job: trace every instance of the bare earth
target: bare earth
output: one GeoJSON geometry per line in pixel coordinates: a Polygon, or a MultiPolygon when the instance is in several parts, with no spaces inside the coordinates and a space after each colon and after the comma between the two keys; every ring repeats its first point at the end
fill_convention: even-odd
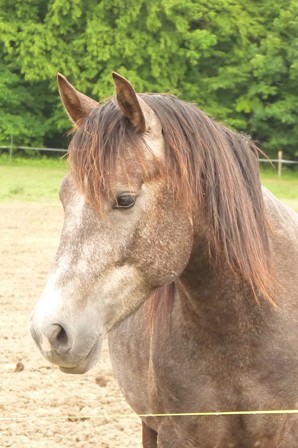
{"type": "Polygon", "coordinates": [[[110,448],[141,447],[140,420],[133,413],[126,403],[113,377],[106,344],[101,359],[94,369],[82,376],[62,374],[57,367],[49,365],[42,357],[35,346],[28,329],[29,315],[43,287],[51,261],[56,250],[62,225],[62,208],[56,203],[1,203],[0,208],[1,247],[0,270],[1,274],[0,293],[0,310],[1,314],[0,335],[0,447],[29,448],[110,448]]]}

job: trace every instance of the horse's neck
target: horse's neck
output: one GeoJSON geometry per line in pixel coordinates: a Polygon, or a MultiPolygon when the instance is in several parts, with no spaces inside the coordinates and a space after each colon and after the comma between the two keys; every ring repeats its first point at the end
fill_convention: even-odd
{"type": "Polygon", "coordinates": [[[199,240],[194,243],[193,250],[188,263],[177,284],[178,290],[181,289],[182,294],[186,294],[191,302],[200,308],[203,308],[205,302],[209,302],[215,300],[217,295],[221,295],[227,292],[230,297],[231,288],[234,288],[237,281],[235,277],[230,271],[225,262],[220,260],[216,263],[210,259],[210,253],[207,238],[200,236],[199,240]]]}
{"type": "Polygon", "coordinates": [[[241,326],[248,326],[253,325],[256,313],[259,314],[262,310],[262,306],[258,305],[251,290],[243,280],[237,278],[230,270],[224,261],[214,264],[210,260],[208,245],[206,240],[202,239],[195,246],[187,267],[176,283],[177,293],[177,301],[181,303],[179,306],[182,313],[189,322],[193,321],[195,327],[200,333],[206,329],[209,333],[213,330],[217,331],[219,327],[223,330],[232,327],[233,331],[237,332],[241,326]]]}

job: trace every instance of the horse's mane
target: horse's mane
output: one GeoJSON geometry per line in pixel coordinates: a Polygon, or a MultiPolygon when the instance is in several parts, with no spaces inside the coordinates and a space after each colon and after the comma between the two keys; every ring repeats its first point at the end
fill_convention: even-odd
{"type": "MultiPolygon", "coordinates": [[[[196,209],[204,219],[208,234],[211,258],[216,261],[224,258],[232,271],[247,281],[255,292],[259,291],[269,299],[272,282],[272,266],[269,240],[258,169],[258,149],[248,136],[232,131],[214,121],[192,104],[182,101],[171,95],[157,95],[141,94],[141,98],[152,108],[160,120],[163,131],[165,154],[163,172],[181,204],[188,209],[196,209]]],[[[138,134],[128,120],[123,115],[113,98],[96,109],[76,127],[69,149],[69,159],[70,169],[88,200],[99,209],[102,199],[113,183],[116,173],[116,168],[130,154],[139,164],[148,176],[148,155],[140,148],[144,142],[142,136],[138,134]]]]}

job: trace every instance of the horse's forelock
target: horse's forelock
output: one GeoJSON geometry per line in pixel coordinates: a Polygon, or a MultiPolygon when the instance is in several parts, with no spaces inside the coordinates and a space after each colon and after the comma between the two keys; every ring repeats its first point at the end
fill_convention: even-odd
{"type": "Polygon", "coordinates": [[[141,135],[137,134],[132,124],[122,113],[114,101],[110,100],[95,110],[74,130],[68,153],[68,159],[71,172],[74,176],[81,190],[88,200],[100,212],[102,208],[103,199],[112,194],[119,168],[129,184],[130,178],[136,172],[136,166],[145,178],[153,175],[149,162],[148,154],[146,154],[146,145],[141,135]]]}
{"type": "MultiPolygon", "coordinates": [[[[258,172],[257,159],[258,150],[248,137],[234,132],[215,122],[193,105],[179,100],[171,95],[157,95],[141,94],[142,98],[153,110],[160,120],[163,131],[165,150],[164,164],[163,168],[180,204],[188,210],[200,208],[208,231],[211,256],[216,260],[223,256],[233,272],[242,276],[256,290],[260,290],[265,296],[270,297],[272,277],[270,246],[267,232],[266,220],[258,172]]],[[[145,143],[141,135],[137,134],[128,119],[124,117],[113,99],[92,112],[76,131],[70,145],[69,156],[70,167],[88,200],[100,209],[103,196],[111,187],[115,179],[117,165],[123,163],[123,170],[129,176],[126,163],[128,151],[143,171],[149,170],[148,157],[139,147],[145,143]]]]}

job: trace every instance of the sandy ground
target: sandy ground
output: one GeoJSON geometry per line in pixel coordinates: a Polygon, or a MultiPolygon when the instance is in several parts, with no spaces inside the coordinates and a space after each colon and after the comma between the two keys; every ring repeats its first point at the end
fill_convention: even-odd
{"type": "Polygon", "coordinates": [[[58,204],[48,203],[1,203],[0,208],[0,225],[1,231],[0,248],[1,252],[0,265],[0,313],[1,317],[0,332],[0,447],[29,448],[65,448],[105,448],[132,447],[141,448],[141,426],[138,417],[134,416],[121,394],[113,376],[106,344],[100,361],[94,369],[82,376],[63,374],[55,367],[48,364],[42,357],[35,346],[28,329],[28,321],[30,313],[43,287],[49,267],[58,243],[62,222],[62,210],[58,204]]]}

